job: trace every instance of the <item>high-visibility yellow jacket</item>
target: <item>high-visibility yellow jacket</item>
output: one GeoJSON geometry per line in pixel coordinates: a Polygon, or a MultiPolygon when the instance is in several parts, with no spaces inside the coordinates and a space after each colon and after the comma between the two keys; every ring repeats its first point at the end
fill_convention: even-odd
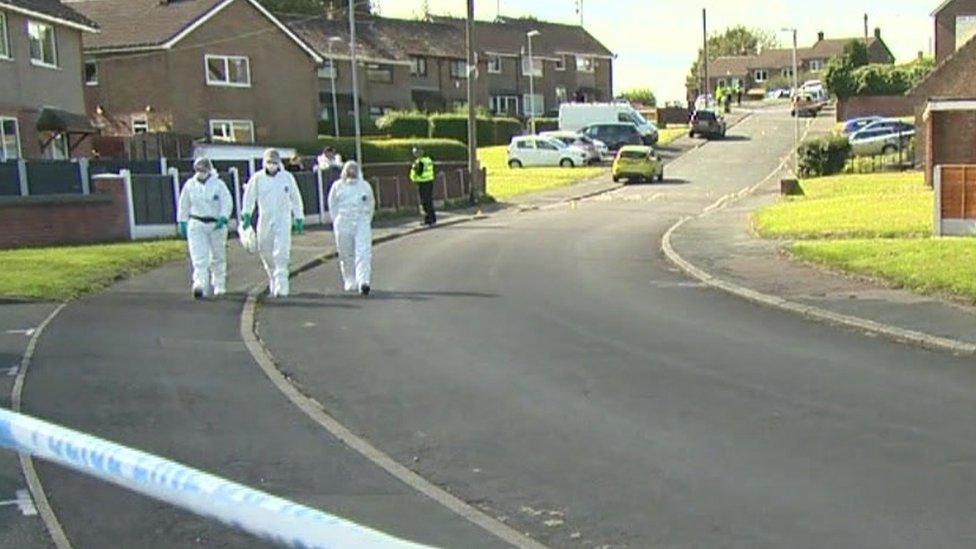
{"type": "Polygon", "coordinates": [[[435,169],[433,160],[428,156],[423,156],[415,160],[410,171],[410,179],[414,184],[432,183],[435,179],[435,169]]]}

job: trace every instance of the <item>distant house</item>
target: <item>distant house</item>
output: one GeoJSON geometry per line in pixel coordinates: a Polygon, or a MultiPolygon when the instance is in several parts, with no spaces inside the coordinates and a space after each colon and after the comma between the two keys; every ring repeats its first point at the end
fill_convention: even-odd
{"type": "MultiPolygon", "coordinates": [[[[793,67],[793,48],[776,48],[761,51],[758,55],[746,56],[730,56],[720,57],[708,63],[709,75],[709,89],[714,90],[719,86],[726,87],[740,85],[747,90],[757,88],[768,88],[770,82],[779,79],[791,79],[793,67]]],[[[873,35],[866,38],[846,38],[834,39],[826,38],[823,32],[818,33],[817,40],[811,47],[797,48],[797,62],[799,75],[802,79],[806,74],[814,78],[823,71],[830,60],[841,57],[847,44],[852,41],[866,41],[870,63],[891,64],[895,63],[895,58],[882,38],[881,29],[877,28],[873,35]]]]}
{"type": "Polygon", "coordinates": [[[95,23],[57,0],[0,0],[0,162],[25,157],[68,158],[79,154],[79,146],[93,131],[85,116],[82,77],[82,35],[93,33],[98,29],[95,23]]]}
{"type": "MultiPolygon", "coordinates": [[[[497,114],[525,116],[534,102],[537,115],[556,113],[561,102],[608,100],[612,98],[613,54],[582,27],[518,19],[502,19],[494,22],[479,21],[475,23],[477,78],[475,82],[475,102],[497,114]],[[532,30],[540,31],[533,41],[533,100],[529,94],[527,33],[532,30]]],[[[435,112],[454,109],[466,103],[467,70],[464,20],[438,17],[428,21],[369,17],[356,22],[358,55],[363,63],[358,74],[363,111],[376,117],[391,109],[418,109],[435,112]]],[[[352,104],[347,21],[282,16],[282,20],[326,60],[320,75],[320,100],[323,120],[331,116],[331,79],[334,75],[340,116],[347,117],[352,104]],[[330,66],[329,57],[335,60],[335,67],[330,66]]]]}
{"type": "Polygon", "coordinates": [[[936,67],[931,74],[908,93],[915,106],[917,130],[916,160],[925,165],[927,182],[932,183],[933,166],[944,164],[976,164],[976,0],[946,0],[932,14],[935,24],[936,48],[936,67]]]}
{"type": "Polygon", "coordinates": [[[319,112],[317,70],[323,58],[256,0],[77,0],[71,5],[101,26],[101,33],[87,36],[84,42],[86,98],[88,114],[105,135],[126,136],[150,132],[172,132],[217,142],[256,143],[281,143],[315,139],[319,112]]]}

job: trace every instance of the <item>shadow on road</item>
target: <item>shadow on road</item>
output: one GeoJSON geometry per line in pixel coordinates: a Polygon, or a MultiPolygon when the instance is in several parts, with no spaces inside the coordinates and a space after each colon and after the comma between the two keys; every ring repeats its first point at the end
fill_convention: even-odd
{"type": "Polygon", "coordinates": [[[732,142],[747,142],[752,140],[751,138],[743,135],[727,135],[722,139],[717,141],[732,142]]]}

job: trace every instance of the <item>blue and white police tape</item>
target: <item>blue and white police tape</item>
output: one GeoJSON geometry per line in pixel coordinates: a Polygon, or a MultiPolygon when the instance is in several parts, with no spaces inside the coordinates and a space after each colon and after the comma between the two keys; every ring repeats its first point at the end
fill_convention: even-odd
{"type": "Polygon", "coordinates": [[[349,521],[150,454],[129,448],[21,414],[0,408],[0,446],[49,461],[221,522],[284,546],[303,548],[421,548],[425,546],[406,541],[349,521]]]}

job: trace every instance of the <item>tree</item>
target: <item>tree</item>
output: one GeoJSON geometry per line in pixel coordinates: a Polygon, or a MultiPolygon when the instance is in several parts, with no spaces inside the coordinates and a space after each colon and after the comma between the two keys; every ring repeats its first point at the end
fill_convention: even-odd
{"type": "Polygon", "coordinates": [[[866,44],[861,39],[852,39],[844,46],[843,61],[852,69],[864,66],[870,64],[870,59],[868,50],[866,44]]]}
{"type": "MultiPolygon", "coordinates": [[[[727,28],[724,32],[713,34],[708,38],[708,57],[710,62],[721,56],[738,56],[757,55],[761,49],[779,48],[779,42],[774,33],[768,30],[759,28],[748,28],[741,25],[727,28]]],[[[700,83],[699,71],[703,54],[700,47],[687,79],[687,84],[692,88],[697,87],[700,83]]]]}
{"type": "Polygon", "coordinates": [[[828,62],[824,74],[824,82],[829,92],[840,98],[850,97],[856,93],[856,83],[853,77],[853,68],[842,58],[834,58],[828,62]]]}
{"type": "MultiPolygon", "coordinates": [[[[320,15],[325,14],[333,18],[339,18],[348,14],[348,0],[259,0],[265,7],[274,12],[320,15]]],[[[355,10],[358,15],[370,15],[374,12],[371,0],[355,0],[355,10]]]]}
{"type": "Polygon", "coordinates": [[[656,107],[656,96],[650,88],[635,88],[621,93],[621,97],[631,102],[638,103],[650,107],[656,107]]]}

